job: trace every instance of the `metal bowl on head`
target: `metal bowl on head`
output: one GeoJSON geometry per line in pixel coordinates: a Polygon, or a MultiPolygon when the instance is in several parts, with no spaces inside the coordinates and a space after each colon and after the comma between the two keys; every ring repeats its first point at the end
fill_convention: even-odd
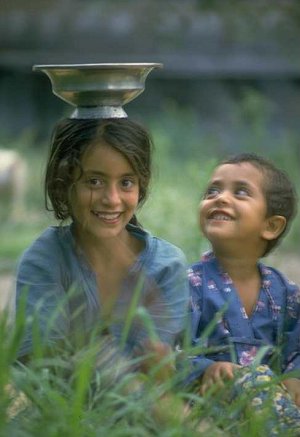
{"type": "Polygon", "coordinates": [[[163,65],[159,63],[103,63],[101,64],[88,64],[34,65],[32,70],[44,72],[50,79],[52,86],[52,90],[55,95],[76,108],[70,118],[121,118],[128,117],[122,106],[131,101],[144,91],[145,87],[145,81],[149,73],[155,68],[161,68],[163,65]]]}

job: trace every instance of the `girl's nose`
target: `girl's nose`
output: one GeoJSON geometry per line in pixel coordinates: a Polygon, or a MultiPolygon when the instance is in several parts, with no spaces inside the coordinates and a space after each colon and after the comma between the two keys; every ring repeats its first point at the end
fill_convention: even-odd
{"type": "Polygon", "coordinates": [[[120,201],[120,197],[118,188],[114,185],[110,185],[106,187],[103,193],[102,202],[106,204],[113,205],[118,204],[120,201]]]}

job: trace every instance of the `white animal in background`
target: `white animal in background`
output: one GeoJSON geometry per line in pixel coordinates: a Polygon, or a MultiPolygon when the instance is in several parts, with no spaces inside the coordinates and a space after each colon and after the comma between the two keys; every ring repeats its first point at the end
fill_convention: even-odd
{"type": "Polygon", "coordinates": [[[1,216],[4,216],[14,221],[19,221],[25,213],[25,197],[27,185],[27,180],[28,172],[27,165],[23,157],[15,150],[4,149],[0,149],[0,202],[1,216]],[[9,211],[3,211],[3,208],[9,208],[9,211]]]}

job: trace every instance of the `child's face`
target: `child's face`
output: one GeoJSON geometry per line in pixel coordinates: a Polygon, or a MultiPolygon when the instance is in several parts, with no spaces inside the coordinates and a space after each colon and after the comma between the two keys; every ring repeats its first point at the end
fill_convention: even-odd
{"type": "Polygon", "coordinates": [[[266,201],[262,189],[264,181],[262,173],[250,163],[245,162],[238,164],[225,164],[217,167],[212,176],[204,197],[200,204],[200,225],[201,229],[204,234],[212,244],[213,248],[221,247],[227,249],[231,247],[238,250],[249,251],[254,247],[256,251],[263,248],[266,243],[264,237],[264,233],[268,224],[266,215],[267,211],[266,201]]]}
{"type": "Polygon", "coordinates": [[[92,239],[100,239],[114,237],[119,237],[126,234],[125,226],[126,226],[134,214],[138,204],[139,194],[139,182],[138,177],[125,157],[109,145],[100,143],[92,146],[84,153],[81,162],[83,170],[82,176],[74,185],[71,195],[71,200],[72,216],[76,226],[77,234],[81,237],[92,237],[92,239]]]}

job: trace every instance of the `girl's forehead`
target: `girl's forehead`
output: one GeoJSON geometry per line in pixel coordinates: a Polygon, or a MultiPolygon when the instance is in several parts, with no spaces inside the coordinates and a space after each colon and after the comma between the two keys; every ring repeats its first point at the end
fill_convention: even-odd
{"type": "Polygon", "coordinates": [[[113,146],[102,140],[100,141],[96,141],[89,143],[83,152],[81,156],[81,158],[82,160],[87,158],[88,157],[96,151],[101,148],[109,148],[113,149],[113,146]]]}
{"type": "Polygon", "coordinates": [[[98,143],[91,144],[86,150],[82,156],[81,161],[81,165],[84,171],[112,172],[119,173],[134,173],[132,165],[128,158],[123,153],[107,143],[103,142],[96,142],[98,143]]]}

